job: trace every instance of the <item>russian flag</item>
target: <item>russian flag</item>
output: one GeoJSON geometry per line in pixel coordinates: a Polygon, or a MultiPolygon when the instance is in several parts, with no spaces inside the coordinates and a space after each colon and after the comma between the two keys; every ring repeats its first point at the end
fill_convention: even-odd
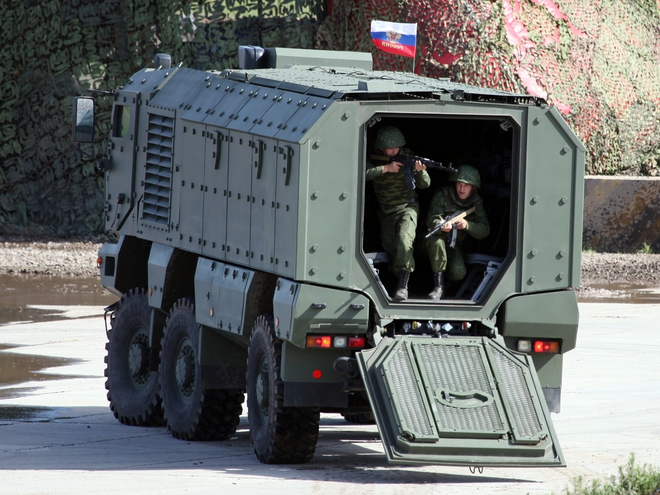
{"type": "Polygon", "coordinates": [[[388,53],[414,58],[416,50],[417,23],[395,23],[384,21],[372,20],[371,25],[371,36],[374,44],[380,49],[388,53]]]}

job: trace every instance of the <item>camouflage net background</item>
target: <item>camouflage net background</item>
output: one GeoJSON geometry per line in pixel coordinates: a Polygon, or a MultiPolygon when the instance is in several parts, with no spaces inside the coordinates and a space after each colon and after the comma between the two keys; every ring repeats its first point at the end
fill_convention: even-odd
{"type": "Polygon", "coordinates": [[[154,54],[158,52],[170,53],[174,64],[201,69],[220,69],[237,66],[237,47],[243,44],[313,48],[315,33],[323,13],[323,2],[319,0],[244,0],[205,1],[167,0],[3,0],[0,4],[0,18],[4,21],[0,36],[0,234],[43,234],[61,237],[94,236],[102,233],[103,178],[97,167],[97,159],[104,156],[109,127],[111,97],[100,97],[94,144],[81,146],[84,153],[73,144],[71,137],[72,98],[88,88],[111,90],[124,84],[133,73],[144,67],[152,67],[154,54]]]}
{"type": "Polygon", "coordinates": [[[100,97],[94,145],[83,145],[84,154],[70,140],[71,99],[87,88],[110,90],[122,85],[137,69],[152,66],[155,52],[171,53],[175,64],[202,69],[220,69],[237,66],[237,47],[241,44],[368,51],[373,52],[375,69],[413,70],[424,75],[542,96],[558,107],[587,147],[587,174],[659,175],[660,149],[660,0],[300,0],[4,0],[0,5],[3,28],[0,41],[0,234],[48,234],[62,237],[102,234],[103,182],[96,160],[104,155],[108,133],[111,98],[100,97]],[[418,55],[415,60],[389,55],[373,47],[368,29],[372,19],[418,23],[418,55]]]}
{"type": "Polygon", "coordinates": [[[366,51],[374,53],[375,68],[412,71],[413,60],[381,52],[372,45],[369,30],[372,19],[419,23],[415,72],[425,76],[448,77],[459,82],[532,94],[546,98],[549,103],[556,105],[587,148],[586,174],[659,175],[660,147],[660,0],[405,0],[334,0],[331,13],[319,29],[317,48],[366,51]]]}

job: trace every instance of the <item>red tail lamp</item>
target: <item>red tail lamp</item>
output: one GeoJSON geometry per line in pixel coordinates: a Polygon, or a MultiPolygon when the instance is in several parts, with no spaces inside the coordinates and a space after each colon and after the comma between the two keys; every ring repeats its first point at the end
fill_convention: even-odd
{"type": "Polygon", "coordinates": [[[535,340],[533,350],[537,353],[546,353],[555,354],[559,353],[559,341],[535,340]]]}

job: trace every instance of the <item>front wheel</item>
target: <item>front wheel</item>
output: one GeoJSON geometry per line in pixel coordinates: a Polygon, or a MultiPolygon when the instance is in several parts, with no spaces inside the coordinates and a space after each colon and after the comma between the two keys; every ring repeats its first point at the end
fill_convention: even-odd
{"type": "Polygon", "coordinates": [[[164,415],[168,428],[174,437],[185,440],[226,440],[234,434],[239,423],[244,397],[243,391],[235,389],[221,390],[202,390],[201,368],[198,357],[199,327],[195,319],[194,305],[188,299],[182,299],[176,302],[169,315],[165,326],[161,354],[161,373],[164,415]]]}
{"type": "Polygon", "coordinates": [[[105,385],[108,392],[107,397],[115,417],[122,423],[129,425],[144,426],[163,425],[161,402],[159,373],[151,370],[151,357],[152,353],[149,328],[152,309],[148,306],[148,298],[144,289],[135,288],[123,295],[111,319],[111,328],[108,333],[108,337],[105,375],[107,379],[105,385]]]}
{"type": "Polygon", "coordinates": [[[248,351],[247,374],[248,406],[248,416],[252,441],[257,458],[263,463],[272,464],[308,463],[313,457],[318,437],[320,414],[318,408],[284,407],[284,384],[280,376],[282,347],[282,341],[274,337],[272,315],[263,315],[256,318],[253,328],[248,351]]]}

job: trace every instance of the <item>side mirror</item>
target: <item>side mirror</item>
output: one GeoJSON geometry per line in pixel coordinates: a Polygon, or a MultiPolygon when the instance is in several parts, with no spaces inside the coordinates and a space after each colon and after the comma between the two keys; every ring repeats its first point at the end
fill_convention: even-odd
{"type": "Polygon", "coordinates": [[[76,142],[89,143],[93,142],[94,136],[95,110],[95,100],[90,97],[75,97],[73,100],[73,140],[76,142]]]}

